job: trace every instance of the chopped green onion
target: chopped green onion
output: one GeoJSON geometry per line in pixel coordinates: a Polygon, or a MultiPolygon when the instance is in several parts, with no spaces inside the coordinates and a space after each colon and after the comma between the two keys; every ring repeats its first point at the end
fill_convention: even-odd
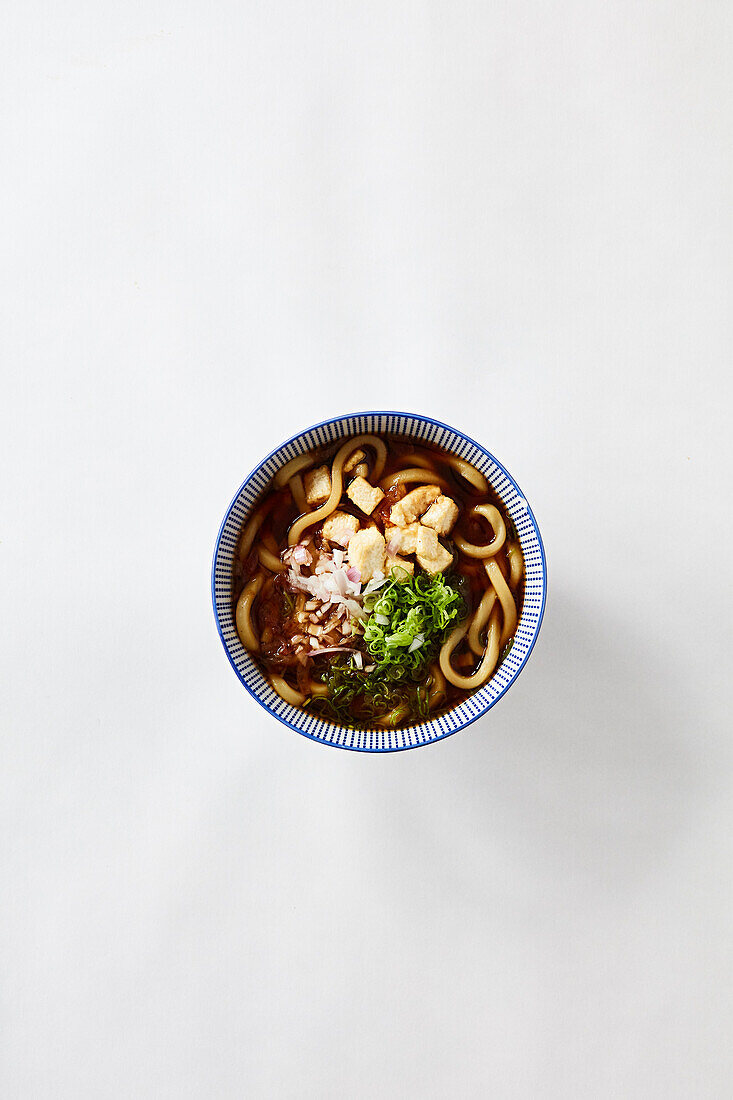
{"type": "Polygon", "coordinates": [[[452,578],[422,574],[412,577],[406,576],[404,570],[394,569],[389,581],[364,597],[364,607],[370,613],[364,628],[364,640],[372,663],[368,672],[360,666],[355,656],[340,658],[330,664],[324,675],[330,694],[312,700],[308,705],[347,726],[369,725],[376,722],[393,727],[407,720],[417,721],[429,716],[429,692],[425,682],[428,664],[436,655],[449,630],[466,614],[466,605],[452,578]]]}

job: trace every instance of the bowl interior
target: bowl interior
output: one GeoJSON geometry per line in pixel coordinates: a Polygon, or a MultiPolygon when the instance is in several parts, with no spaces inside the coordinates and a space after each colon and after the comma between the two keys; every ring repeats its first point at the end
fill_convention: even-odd
{"type": "Polygon", "coordinates": [[[247,477],[227,511],[216,544],[212,575],[212,594],[217,625],[226,653],[242,683],[261,705],[287,725],[306,736],[334,746],[364,751],[394,751],[430,743],[464,728],[488,710],[512,684],[526,662],[537,637],[544,609],[546,588],[546,566],[540,534],[529,505],[511,476],[484,447],[447,425],[427,417],[396,412],[370,412],[336,418],[311,427],[279,446],[247,477]],[[274,692],[259,667],[239,641],[235,626],[231,589],[233,561],[239,535],[248,516],[278,470],[293,457],[344,438],[367,432],[394,434],[434,443],[473,464],[483,473],[502,500],[516,528],[525,560],[525,587],[524,602],[512,649],[488,682],[455,708],[419,724],[394,730],[344,728],[291,705],[274,692]]]}

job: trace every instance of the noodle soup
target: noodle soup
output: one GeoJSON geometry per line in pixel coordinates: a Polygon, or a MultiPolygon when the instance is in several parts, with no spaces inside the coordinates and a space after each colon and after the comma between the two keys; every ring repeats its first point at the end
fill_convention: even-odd
{"type": "Polygon", "coordinates": [[[243,645],[256,658],[275,691],[286,701],[343,726],[399,728],[430,718],[456,705],[489,680],[511,647],[523,601],[524,561],[517,536],[501,500],[474,466],[436,447],[391,435],[360,435],[291,460],[278,473],[241,533],[234,567],[232,592],[237,630],[243,645]]]}

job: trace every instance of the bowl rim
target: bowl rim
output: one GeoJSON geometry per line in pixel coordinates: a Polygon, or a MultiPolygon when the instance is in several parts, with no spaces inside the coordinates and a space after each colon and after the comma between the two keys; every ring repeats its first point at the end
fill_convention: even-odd
{"type": "MultiPolygon", "coordinates": [[[[459,429],[427,414],[394,410],[364,410],[356,412],[334,415],[300,430],[281,442],[257,463],[243,480],[226,509],[215,540],[211,572],[211,592],[214,617],[218,634],[228,660],[238,679],[252,698],[271,716],[301,736],[324,746],[348,751],[376,754],[403,752],[440,742],[463,730],[485,716],[514,684],[525,667],[537,641],[545,612],[548,585],[546,555],[540,529],[530,504],[515,478],[497,458],[483,445],[459,429]],[[249,686],[237,667],[224,637],[217,607],[215,583],[215,572],[222,537],[231,513],[245,487],[261,468],[283,448],[295,442],[307,433],[347,419],[371,416],[391,416],[419,420],[453,433],[478,449],[501,471],[524,501],[538,541],[542,570],[542,597],[533,637],[525,655],[509,681],[489,704],[453,728],[442,732],[426,741],[380,747],[333,743],[297,727],[284,716],[275,711],[249,686]]],[[[425,724],[429,726],[432,720],[428,718],[425,724]]]]}

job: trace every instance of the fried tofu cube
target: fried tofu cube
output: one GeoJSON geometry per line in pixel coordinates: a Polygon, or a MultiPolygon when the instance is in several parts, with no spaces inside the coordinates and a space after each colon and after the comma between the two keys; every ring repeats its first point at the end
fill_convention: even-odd
{"type": "Polygon", "coordinates": [[[388,576],[393,569],[397,570],[397,580],[406,580],[408,577],[402,574],[406,574],[410,576],[414,576],[415,563],[409,560],[398,556],[394,556],[387,554],[386,561],[386,571],[388,576]]]}
{"type": "Polygon", "coordinates": [[[440,489],[434,485],[425,485],[414,489],[392,507],[390,517],[392,524],[402,528],[406,527],[418,519],[441,493],[440,489]]]}
{"type": "Polygon", "coordinates": [[[376,526],[357,531],[350,539],[347,552],[350,566],[358,570],[360,574],[361,583],[365,584],[378,572],[384,572],[386,551],[385,539],[376,526]]]}
{"type": "Polygon", "coordinates": [[[459,509],[455,502],[448,497],[441,494],[431,505],[421,519],[421,524],[432,528],[440,535],[447,535],[452,529],[458,517],[459,509]]]}
{"type": "Polygon", "coordinates": [[[357,476],[351,482],[346,491],[353,503],[367,515],[371,514],[383,498],[384,494],[382,490],[373,486],[361,476],[357,476]]]}
{"type": "Polygon", "coordinates": [[[416,550],[417,533],[419,524],[415,522],[405,527],[400,527],[391,525],[387,525],[385,529],[385,537],[388,545],[393,544],[399,554],[414,554],[416,550]]]}
{"type": "Polygon", "coordinates": [[[323,537],[344,547],[348,546],[350,539],[359,530],[360,524],[356,517],[342,511],[336,510],[324,521],[322,531],[323,537]]]}
{"type": "Polygon", "coordinates": [[[362,463],[365,457],[365,451],[358,449],[352,453],[343,466],[343,472],[347,473],[351,471],[360,464],[362,463]]]}
{"type": "Polygon", "coordinates": [[[329,498],[332,486],[329,466],[325,464],[311,471],[305,472],[304,479],[306,501],[310,505],[318,505],[323,503],[329,498]]]}
{"type": "Polygon", "coordinates": [[[437,533],[433,528],[420,525],[417,535],[417,546],[416,555],[418,563],[429,573],[433,575],[445,571],[453,561],[453,556],[440,544],[437,533]]]}

